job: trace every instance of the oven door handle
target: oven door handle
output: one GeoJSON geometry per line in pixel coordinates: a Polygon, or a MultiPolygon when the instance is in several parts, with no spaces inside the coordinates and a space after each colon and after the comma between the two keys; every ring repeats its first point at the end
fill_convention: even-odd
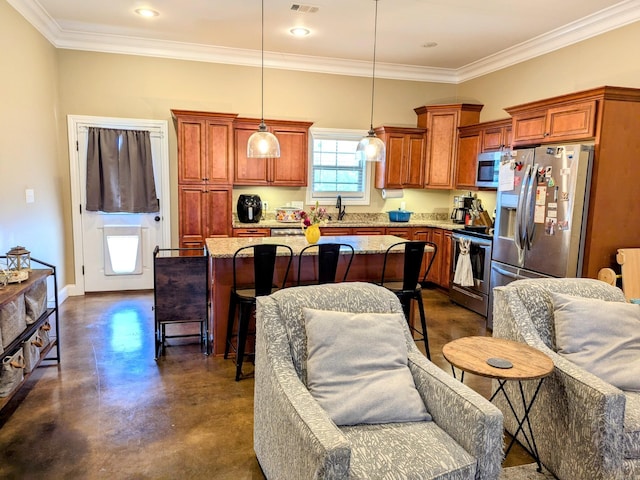
{"type": "Polygon", "coordinates": [[[492,265],[492,269],[498,273],[512,279],[516,280],[530,278],[524,276],[513,273],[499,267],[493,266],[492,265]]]}

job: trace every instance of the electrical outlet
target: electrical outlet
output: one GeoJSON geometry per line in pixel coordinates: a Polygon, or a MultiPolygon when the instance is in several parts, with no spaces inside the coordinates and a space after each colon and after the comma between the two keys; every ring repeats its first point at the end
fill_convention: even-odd
{"type": "Polygon", "coordinates": [[[25,192],[25,199],[26,203],[34,203],[35,201],[35,197],[34,190],[32,189],[26,189],[25,192]]]}
{"type": "Polygon", "coordinates": [[[402,210],[406,210],[406,202],[402,201],[400,204],[400,209],[402,210]]]}

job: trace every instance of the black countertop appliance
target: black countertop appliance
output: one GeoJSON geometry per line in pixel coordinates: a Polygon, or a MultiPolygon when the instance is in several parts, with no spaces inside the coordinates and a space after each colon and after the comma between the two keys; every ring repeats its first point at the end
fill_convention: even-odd
{"type": "Polygon", "coordinates": [[[238,220],[243,223],[257,223],[260,221],[262,214],[262,203],[260,197],[257,195],[249,195],[241,194],[238,199],[237,206],[237,210],[238,220]]]}

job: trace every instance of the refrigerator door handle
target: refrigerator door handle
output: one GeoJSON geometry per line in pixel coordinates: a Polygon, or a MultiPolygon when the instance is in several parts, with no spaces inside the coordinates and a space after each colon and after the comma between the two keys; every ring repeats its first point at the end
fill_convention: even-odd
{"type": "Polygon", "coordinates": [[[534,164],[529,180],[526,203],[527,205],[526,214],[525,237],[525,241],[528,249],[531,249],[533,243],[533,239],[535,231],[535,209],[536,203],[535,186],[539,164],[534,164]]]}
{"type": "Polygon", "coordinates": [[[525,206],[526,190],[531,169],[531,165],[527,165],[523,178],[518,198],[516,210],[514,240],[518,255],[518,262],[521,267],[524,262],[525,234],[524,227],[524,214],[525,206]]]}
{"type": "Polygon", "coordinates": [[[492,266],[492,269],[496,271],[498,273],[504,276],[515,280],[524,279],[529,278],[524,276],[516,274],[501,268],[500,267],[492,266]]]}

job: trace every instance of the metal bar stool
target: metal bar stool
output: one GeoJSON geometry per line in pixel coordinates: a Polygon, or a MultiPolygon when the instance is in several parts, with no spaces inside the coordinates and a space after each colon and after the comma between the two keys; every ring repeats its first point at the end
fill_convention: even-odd
{"type": "Polygon", "coordinates": [[[226,359],[231,348],[235,351],[236,371],[235,381],[241,380],[242,372],[242,366],[245,355],[245,348],[249,331],[249,325],[252,313],[255,311],[256,297],[270,294],[274,291],[285,287],[293,256],[293,251],[288,245],[278,244],[258,244],[240,248],[233,255],[233,283],[230,296],[228,321],[224,357],[226,359]],[[253,285],[238,285],[237,279],[238,257],[253,259],[253,285]],[[274,284],[275,269],[277,256],[287,257],[287,263],[284,275],[279,285],[274,284]],[[234,331],[236,304],[238,308],[238,324],[236,334],[234,331]],[[234,346],[233,342],[234,336],[237,340],[234,346]]]}
{"type": "Polygon", "coordinates": [[[421,338],[415,339],[424,341],[426,356],[430,360],[426,320],[422,297],[422,285],[426,280],[437,253],[437,245],[431,242],[423,241],[407,241],[393,244],[386,249],[381,278],[380,285],[395,293],[401,302],[408,325],[412,333],[417,332],[421,334],[421,338]],[[403,276],[402,281],[396,280],[387,280],[385,276],[389,255],[400,255],[396,251],[392,253],[392,249],[404,245],[403,276]],[[416,300],[419,309],[422,331],[417,330],[412,324],[410,319],[411,313],[411,300],[416,300]],[[422,268],[424,253],[428,246],[433,253],[427,261],[427,265],[422,276],[419,275],[422,268]]]}
{"type": "Polygon", "coordinates": [[[305,247],[299,253],[298,261],[297,284],[302,285],[301,278],[303,258],[311,259],[306,264],[317,268],[317,280],[312,284],[336,283],[336,276],[339,262],[341,255],[345,258],[349,259],[341,281],[346,281],[353,260],[354,252],[354,247],[345,243],[321,243],[319,244],[312,244],[305,247]],[[314,248],[318,250],[317,255],[304,255],[314,248]],[[346,253],[341,253],[342,249],[346,250],[346,253]]]}

